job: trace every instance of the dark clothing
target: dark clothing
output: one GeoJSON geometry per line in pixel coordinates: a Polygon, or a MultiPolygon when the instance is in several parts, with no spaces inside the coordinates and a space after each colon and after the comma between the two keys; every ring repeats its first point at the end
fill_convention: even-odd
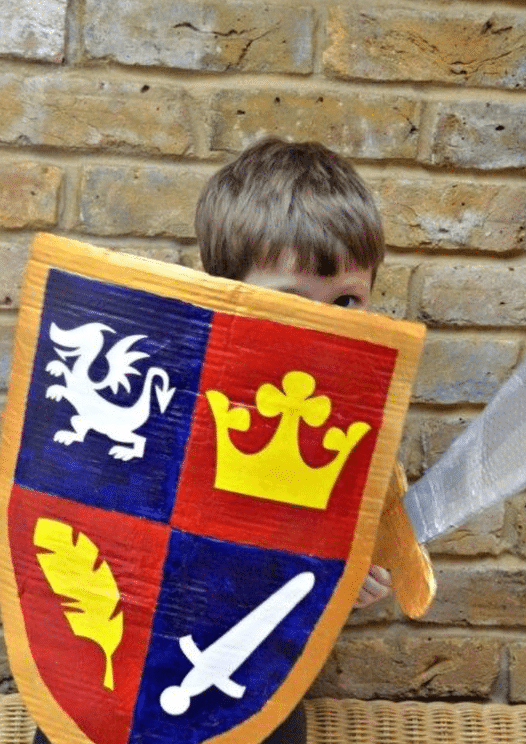
{"type": "MultiPolygon", "coordinates": [[[[306,740],[306,719],[303,705],[301,703],[282,724],[268,737],[260,744],[305,744],[306,740]]],[[[51,744],[43,732],[38,729],[37,730],[32,744],[51,744]]]]}
{"type": "Polygon", "coordinates": [[[50,744],[49,740],[47,738],[40,729],[37,728],[33,742],[33,744],[50,744]]]}
{"type": "Polygon", "coordinates": [[[283,723],[267,738],[261,744],[305,744],[307,731],[306,724],[306,719],[304,707],[301,702],[283,723]]]}

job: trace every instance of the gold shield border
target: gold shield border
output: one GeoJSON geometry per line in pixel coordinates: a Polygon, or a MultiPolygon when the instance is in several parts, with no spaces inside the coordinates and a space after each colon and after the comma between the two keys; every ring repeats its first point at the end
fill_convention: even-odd
{"type": "Polygon", "coordinates": [[[352,548],[336,591],[326,607],[301,656],[283,684],[260,712],[238,726],[209,740],[215,744],[257,744],[277,726],[293,708],[312,683],[335,643],[358,594],[370,564],[378,525],[398,446],[425,335],[424,325],[312,302],[297,296],[254,287],[235,281],[214,277],[182,267],[137,257],[48,234],[39,234],[35,239],[24,282],[12,367],[15,372],[12,376],[2,432],[0,464],[0,585],[4,627],[12,670],[30,713],[54,744],[92,744],[90,740],[58,705],[40,677],[29,648],[10,555],[7,525],[7,511],[19,448],[48,271],[54,268],[184,301],[211,310],[270,320],[397,348],[398,355],[384,410],[384,418],[370,466],[352,548]]]}

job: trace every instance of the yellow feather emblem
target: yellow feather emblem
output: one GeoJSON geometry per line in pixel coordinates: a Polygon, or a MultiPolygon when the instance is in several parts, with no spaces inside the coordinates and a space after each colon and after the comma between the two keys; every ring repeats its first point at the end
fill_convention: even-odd
{"type": "Polygon", "coordinates": [[[62,522],[45,518],[39,518],[35,527],[34,538],[34,545],[50,552],[37,553],[37,559],[44,574],[54,593],[66,598],[62,603],[65,615],[74,635],[88,639],[99,645],[105,655],[106,665],[103,685],[107,688],[114,689],[112,657],[123,637],[123,612],[114,614],[121,595],[108,563],[104,560],[95,568],[99,553],[97,546],[84,534],[80,531],[75,543],[72,526],[62,522]]]}

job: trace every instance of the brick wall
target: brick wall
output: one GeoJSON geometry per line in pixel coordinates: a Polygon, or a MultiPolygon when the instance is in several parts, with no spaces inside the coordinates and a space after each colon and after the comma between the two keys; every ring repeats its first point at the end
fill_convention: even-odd
{"type": "MultiPolygon", "coordinates": [[[[523,246],[526,224],[526,11],[522,0],[503,2],[346,2],[227,2],[115,0],[2,0],[0,44],[0,407],[5,397],[22,270],[34,230],[43,229],[121,250],[199,267],[192,222],[196,196],[207,177],[234,153],[263,134],[318,139],[351,158],[376,193],[385,221],[389,253],[375,290],[375,308],[396,317],[425,320],[431,328],[401,452],[411,479],[424,472],[487,401],[524,356],[526,269],[523,246]]],[[[419,622],[407,622],[390,600],[352,616],[312,693],[362,697],[471,698],[526,702],[526,589],[525,496],[520,495],[431,546],[438,579],[438,596],[429,614],[419,622]]],[[[0,654],[0,691],[14,689],[5,658],[0,654]]]]}

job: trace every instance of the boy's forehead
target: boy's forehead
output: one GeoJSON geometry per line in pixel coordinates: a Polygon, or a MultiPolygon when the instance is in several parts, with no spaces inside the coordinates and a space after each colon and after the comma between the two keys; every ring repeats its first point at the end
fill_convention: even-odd
{"type": "Polygon", "coordinates": [[[248,278],[260,279],[266,283],[279,284],[289,281],[294,282],[298,281],[323,283],[330,284],[339,284],[347,282],[351,282],[357,285],[369,286],[372,275],[372,268],[364,268],[356,265],[350,268],[342,268],[338,272],[331,276],[325,276],[308,269],[300,271],[294,267],[272,266],[259,266],[257,265],[250,269],[242,281],[248,282],[248,278]]]}
{"type": "MultiPolygon", "coordinates": [[[[255,260],[251,267],[253,269],[271,269],[279,271],[307,274],[317,276],[329,276],[333,274],[320,272],[304,266],[313,250],[300,246],[287,246],[261,251],[259,258],[255,260]]],[[[353,260],[351,255],[336,254],[330,262],[330,267],[335,267],[335,274],[348,269],[361,268],[353,260]]]]}

